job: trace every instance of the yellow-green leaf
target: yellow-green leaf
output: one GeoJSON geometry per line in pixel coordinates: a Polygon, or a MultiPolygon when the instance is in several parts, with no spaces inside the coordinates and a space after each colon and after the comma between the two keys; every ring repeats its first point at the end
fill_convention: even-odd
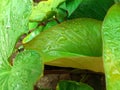
{"type": "Polygon", "coordinates": [[[120,3],[113,5],[109,10],[104,20],[102,28],[103,43],[104,47],[103,45],[103,51],[104,65],[106,77],[106,82],[107,90],[119,90],[120,86],[120,3]]]}
{"type": "Polygon", "coordinates": [[[103,73],[102,61],[102,57],[101,59],[102,53],[102,48],[101,29],[101,21],[98,21],[93,19],[85,18],[80,18],[82,19],[77,19],[64,22],[51,28],[48,30],[42,32],[35,38],[31,41],[27,43],[24,45],[26,49],[32,49],[38,51],[42,57],[45,63],[50,65],[59,66],[64,66],[69,67],[80,68],[89,69],[95,71],[102,71],[103,73]],[[99,62],[101,64],[98,64],[99,62]],[[96,66],[97,63],[98,65],[96,66]],[[88,59],[88,63],[87,61],[88,59]]]}

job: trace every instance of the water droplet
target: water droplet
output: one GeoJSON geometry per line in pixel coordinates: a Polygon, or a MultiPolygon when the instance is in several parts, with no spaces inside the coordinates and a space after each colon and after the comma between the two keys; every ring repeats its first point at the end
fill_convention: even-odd
{"type": "Polygon", "coordinates": [[[6,28],[9,29],[10,27],[10,25],[6,25],[6,28]]]}
{"type": "Polygon", "coordinates": [[[19,74],[19,72],[16,72],[16,76],[20,75],[19,74]]]}
{"type": "Polygon", "coordinates": [[[8,14],[7,19],[6,24],[7,22],[6,27],[8,29],[11,27],[10,22],[10,16],[8,14]]]}
{"type": "Polygon", "coordinates": [[[56,42],[58,43],[63,42],[67,39],[64,37],[59,37],[56,42]]]}

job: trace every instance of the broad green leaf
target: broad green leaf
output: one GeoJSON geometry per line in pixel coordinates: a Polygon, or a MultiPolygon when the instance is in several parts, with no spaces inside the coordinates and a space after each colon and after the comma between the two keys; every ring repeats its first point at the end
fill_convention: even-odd
{"type": "Polygon", "coordinates": [[[11,48],[10,50],[11,46],[10,45],[12,42],[9,41],[9,36],[8,38],[9,34],[6,32],[9,32],[9,22],[8,22],[10,19],[9,14],[10,10],[9,7],[10,9],[10,4],[9,0],[1,0],[0,3],[0,90],[8,90],[8,83],[7,81],[9,77],[8,74],[10,73],[11,67],[7,61],[8,58],[12,52],[11,48]]]}
{"type": "Polygon", "coordinates": [[[10,0],[12,1],[6,0],[7,1],[1,0],[0,3],[1,3],[0,10],[0,55],[2,58],[0,60],[2,59],[3,61],[3,59],[7,60],[8,58],[12,53],[14,47],[18,38],[24,33],[28,31],[27,24],[28,26],[28,16],[30,15],[31,7],[30,9],[31,1],[29,0],[20,0],[19,2],[15,0],[10,0]]]}
{"type": "MultiPolygon", "coordinates": [[[[31,41],[27,43],[24,45],[26,49],[31,49],[36,50],[39,52],[43,59],[46,64],[51,64],[50,62],[54,62],[56,59],[56,63],[51,63],[55,66],[56,64],[60,66],[64,66],[69,67],[76,66],[76,68],[82,68],[81,64],[84,64],[80,61],[83,59],[85,60],[87,59],[88,61],[88,58],[92,60],[91,61],[97,57],[100,61],[102,63],[101,57],[102,55],[102,42],[100,30],[101,30],[101,22],[93,19],[84,18],[78,19],[67,21],[61,24],[57,25],[53,27],[48,30],[42,32],[35,38],[31,41]],[[74,62],[74,58],[72,61],[74,63],[69,63],[71,61],[69,61],[70,59],[66,60],[68,59],[66,58],[72,58],[73,57],[79,57],[79,60],[74,62]],[[64,62],[61,62],[62,64],[57,63],[58,60],[58,63],[61,59],[64,60],[64,62]],[[94,58],[89,58],[91,57],[96,57],[94,58]],[[61,58],[65,58],[67,59],[63,59],[61,58]],[[63,63],[65,62],[67,62],[67,63],[63,63]],[[78,64],[80,65],[77,65],[78,64]]],[[[91,64],[95,66],[95,65],[98,61],[96,59],[96,62],[92,63],[91,64]]],[[[93,68],[94,71],[96,71],[96,68],[93,68]]],[[[91,67],[91,65],[87,66],[90,67],[91,67]]],[[[85,67],[85,62],[84,65],[85,67]]],[[[98,66],[99,68],[99,65],[98,66]]]]}
{"type": "Polygon", "coordinates": [[[0,0],[0,85],[1,83],[0,88],[0,90],[9,90],[8,87],[8,80],[11,68],[11,66],[8,62],[8,59],[12,53],[13,50],[15,46],[17,40],[20,36],[21,35],[27,31],[27,28],[26,28],[28,21],[28,19],[27,19],[30,13],[30,8],[31,10],[30,6],[28,8],[28,4],[29,5],[31,5],[31,1],[29,0],[22,0],[18,1],[14,0],[0,0]]]}
{"type": "Polygon", "coordinates": [[[14,61],[14,65],[13,66],[9,77],[8,84],[9,90],[33,90],[33,87],[38,79],[39,79],[41,74],[42,74],[43,70],[43,64],[41,59],[39,53],[38,53],[34,51],[25,51],[23,52],[18,54],[15,59],[14,61]]]}
{"type": "Polygon", "coordinates": [[[11,66],[8,61],[8,59],[12,53],[14,49],[16,43],[19,37],[23,34],[27,32],[28,32],[28,19],[31,12],[31,0],[0,0],[0,85],[0,90],[33,90],[33,85],[37,79],[40,74],[41,74],[42,68],[43,67],[42,64],[39,54],[33,51],[26,51],[22,53],[18,54],[18,55],[15,60],[14,65],[15,66],[11,66]]]}
{"type": "Polygon", "coordinates": [[[71,19],[76,18],[84,17],[98,19],[99,20],[103,20],[105,15],[106,15],[106,13],[112,4],[114,4],[114,0],[82,0],[82,1],[79,6],[72,14],[69,18],[71,19]]]}
{"type": "Polygon", "coordinates": [[[58,6],[59,5],[66,0],[48,0],[46,1],[41,1],[38,5],[33,7],[33,9],[32,13],[30,17],[30,21],[41,21],[51,18],[55,15],[56,11],[56,10],[58,6]]]}
{"type": "Polygon", "coordinates": [[[79,83],[74,81],[70,81],[64,80],[62,81],[60,81],[57,86],[57,90],[95,90],[93,88],[88,85],[81,82],[79,83]]]}
{"type": "Polygon", "coordinates": [[[104,65],[106,77],[106,82],[107,90],[119,90],[120,86],[120,3],[113,5],[109,10],[104,20],[102,28],[103,43],[104,47],[103,45],[103,51],[104,65]]]}

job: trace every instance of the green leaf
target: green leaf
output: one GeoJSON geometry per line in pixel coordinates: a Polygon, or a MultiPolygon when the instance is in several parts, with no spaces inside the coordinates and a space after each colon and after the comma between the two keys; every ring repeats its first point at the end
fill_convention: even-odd
{"type": "Polygon", "coordinates": [[[58,24],[56,20],[51,20],[53,21],[48,22],[44,28],[44,30],[47,30],[53,26],[57,25],[58,24]]]}
{"type": "Polygon", "coordinates": [[[27,24],[28,26],[28,17],[30,14],[31,9],[29,5],[31,5],[31,1],[29,0],[20,0],[19,2],[15,0],[10,0],[12,1],[6,0],[7,1],[1,0],[0,3],[1,3],[0,10],[0,14],[1,12],[0,17],[0,54],[1,58],[0,60],[3,59],[7,60],[8,58],[12,53],[14,47],[18,38],[24,33],[28,31],[27,24]]]}
{"type": "Polygon", "coordinates": [[[54,20],[53,20],[49,22],[44,26],[42,25],[38,27],[36,27],[36,24],[38,23],[33,22],[35,23],[30,23],[30,28],[34,30],[35,31],[33,31],[25,37],[22,41],[22,43],[26,43],[30,41],[38,35],[41,33],[39,32],[43,32],[41,31],[46,30],[51,27],[57,24],[58,23],[54,20]]]}
{"type": "MultiPolygon", "coordinates": [[[[95,63],[99,62],[102,63],[101,57],[102,55],[102,42],[100,30],[101,28],[101,22],[93,19],[83,18],[79,19],[71,20],[60,24],[53,27],[48,30],[42,32],[35,38],[31,41],[27,43],[24,45],[26,49],[31,49],[35,50],[39,52],[43,59],[46,64],[56,65],[69,67],[84,68],[86,67],[85,63],[83,62],[82,64],[85,65],[85,66],[81,66],[81,62],[82,59],[86,60],[90,59],[89,63],[92,62],[90,66],[89,64],[88,66],[91,70],[91,66],[95,66],[95,63]],[[73,57],[74,57],[78,58],[79,57],[78,61],[76,63],[76,59],[74,58],[72,61],[68,61],[73,57]],[[97,59],[99,60],[95,62],[94,63],[91,61],[95,59],[97,59]],[[90,58],[90,57],[94,57],[95,58],[90,58]],[[64,58],[66,59],[61,59],[64,58]],[[52,64],[50,63],[53,62],[52,64]],[[75,59],[75,62],[74,60],[75,59]],[[61,62],[62,61],[64,62],[61,62]],[[64,63],[65,62],[67,63],[64,63]]],[[[96,71],[96,68],[92,68],[92,70],[96,71]]],[[[100,67],[98,66],[97,66],[98,68],[100,67]]],[[[103,64],[98,64],[101,65],[103,64]]],[[[98,69],[101,70],[103,69],[98,69]]]]}
{"type": "Polygon", "coordinates": [[[43,65],[41,60],[39,54],[33,51],[26,51],[19,54],[18,55],[15,60],[14,62],[14,66],[11,66],[8,61],[8,59],[12,53],[14,49],[16,43],[19,37],[23,34],[27,32],[28,32],[28,19],[31,12],[31,0],[0,0],[0,90],[33,90],[33,85],[41,73],[42,73],[43,65]]]}
{"type": "Polygon", "coordinates": [[[1,66],[0,71],[0,90],[33,90],[33,86],[35,83],[39,78],[43,71],[43,64],[39,55],[40,54],[34,51],[25,51],[23,52],[18,54],[14,61],[14,66],[12,68],[10,67],[1,66]]]}
{"type": "Polygon", "coordinates": [[[80,83],[73,81],[68,81],[64,80],[62,81],[61,81],[58,83],[57,90],[95,90],[93,88],[88,85],[81,82],[80,83]]]}
{"type": "Polygon", "coordinates": [[[41,1],[38,5],[33,7],[33,9],[32,13],[30,17],[30,21],[41,21],[51,18],[56,14],[56,10],[59,4],[60,4],[66,0],[48,0],[46,1],[41,1]]]}
{"type": "Polygon", "coordinates": [[[8,84],[9,90],[33,90],[33,87],[38,79],[39,79],[41,74],[42,74],[43,70],[43,64],[41,59],[39,53],[38,53],[34,51],[25,51],[23,52],[18,54],[15,59],[14,62],[14,64],[12,68],[8,82],[9,82],[8,84]]]}
{"type": "Polygon", "coordinates": [[[110,7],[110,6],[114,4],[114,0],[82,0],[82,1],[79,6],[72,14],[69,18],[71,19],[76,18],[84,17],[98,19],[99,20],[103,20],[105,15],[106,15],[106,13],[110,7]]]}
{"type": "Polygon", "coordinates": [[[34,29],[38,26],[38,22],[29,22],[29,30],[33,30],[34,29]]]}
{"type": "Polygon", "coordinates": [[[106,76],[107,90],[118,90],[120,87],[120,74],[119,76],[120,72],[120,3],[113,5],[109,10],[104,20],[102,28],[103,42],[104,48],[103,48],[104,64],[105,72],[106,76]]]}
{"type": "Polygon", "coordinates": [[[120,1],[120,0],[114,0],[115,3],[119,3],[120,1]]]}
{"type": "Polygon", "coordinates": [[[8,85],[9,81],[8,83],[9,76],[11,72],[10,73],[11,69],[11,66],[7,66],[7,64],[5,64],[1,63],[0,66],[0,90],[10,90],[8,89],[8,85]]]}
{"type": "Polygon", "coordinates": [[[11,66],[8,61],[8,59],[12,53],[15,46],[17,40],[21,35],[27,31],[27,28],[26,28],[28,21],[28,17],[30,13],[31,9],[30,6],[28,7],[29,6],[27,5],[31,5],[31,1],[29,0],[23,0],[25,1],[21,0],[19,1],[13,0],[0,0],[0,84],[1,84],[0,86],[0,90],[9,90],[8,87],[8,83],[7,79],[8,80],[11,68],[11,66]]]}
{"type": "Polygon", "coordinates": [[[83,0],[66,0],[66,2],[61,5],[60,8],[64,9],[65,10],[68,12],[68,16],[70,16],[79,5],[82,1],[83,0]]]}
{"type": "Polygon", "coordinates": [[[24,43],[26,43],[30,41],[38,35],[39,35],[39,34],[44,28],[44,26],[40,26],[35,29],[34,30],[34,31],[27,35],[22,41],[24,43]]]}

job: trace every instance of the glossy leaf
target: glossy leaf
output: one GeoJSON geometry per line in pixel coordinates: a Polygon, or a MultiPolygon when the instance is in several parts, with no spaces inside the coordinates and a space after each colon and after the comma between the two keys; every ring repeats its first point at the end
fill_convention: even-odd
{"type": "Polygon", "coordinates": [[[58,83],[57,90],[95,90],[93,88],[88,85],[81,82],[80,83],[73,81],[68,81],[64,80],[62,81],[61,81],[58,83]]]}
{"type": "Polygon", "coordinates": [[[38,5],[33,7],[33,9],[32,13],[30,17],[30,21],[41,21],[51,18],[55,15],[57,7],[59,7],[57,6],[66,0],[49,0],[47,1],[41,1],[38,5]]]}
{"type": "MultiPolygon", "coordinates": [[[[88,65],[89,69],[91,66],[95,66],[95,63],[99,62],[102,63],[101,57],[102,53],[102,43],[100,30],[101,28],[101,22],[96,20],[84,18],[82,19],[77,19],[68,21],[53,27],[48,30],[41,32],[40,35],[39,35],[31,41],[29,43],[25,44],[25,48],[27,49],[31,49],[35,50],[39,52],[43,59],[46,64],[56,65],[69,67],[84,68],[85,65],[86,67],[86,63],[80,61],[82,60],[86,60],[86,58],[89,62],[88,63],[92,62],[92,60],[96,58],[90,58],[91,57],[97,57],[99,60],[93,63],[90,64],[92,65],[88,65]],[[74,63],[74,58],[72,61],[68,61],[73,57],[79,57],[78,61],[77,62],[75,61],[74,63]],[[91,60],[90,62],[88,59],[88,58],[91,60]],[[83,66],[81,66],[81,64],[82,62],[83,66]],[[61,58],[66,58],[64,59],[61,58]],[[50,63],[53,62],[52,64],[50,63]],[[58,63],[59,62],[61,63],[58,63]],[[64,63],[65,62],[67,63],[64,63]],[[73,63],[70,63],[71,62],[73,63]]],[[[96,68],[92,68],[92,70],[96,71],[96,68]]],[[[102,68],[99,70],[103,70],[102,68]]],[[[99,65],[101,65],[100,63],[99,65]]],[[[98,65],[97,67],[99,67],[98,65]]]]}
{"type": "Polygon", "coordinates": [[[114,0],[82,0],[82,1],[79,6],[73,13],[69,18],[71,19],[76,18],[84,17],[98,19],[99,20],[103,20],[106,14],[106,13],[111,6],[112,5],[114,4],[114,0]]]}
{"type": "Polygon", "coordinates": [[[106,82],[107,90],[118,90],[120,87],[120,74],[119,76],[120,72],[120,3],[113,5],[109,10],[104,20],[102,28],[103,43],[104,46],[103,47],[104,63],[106,78],[106,82]]]}

